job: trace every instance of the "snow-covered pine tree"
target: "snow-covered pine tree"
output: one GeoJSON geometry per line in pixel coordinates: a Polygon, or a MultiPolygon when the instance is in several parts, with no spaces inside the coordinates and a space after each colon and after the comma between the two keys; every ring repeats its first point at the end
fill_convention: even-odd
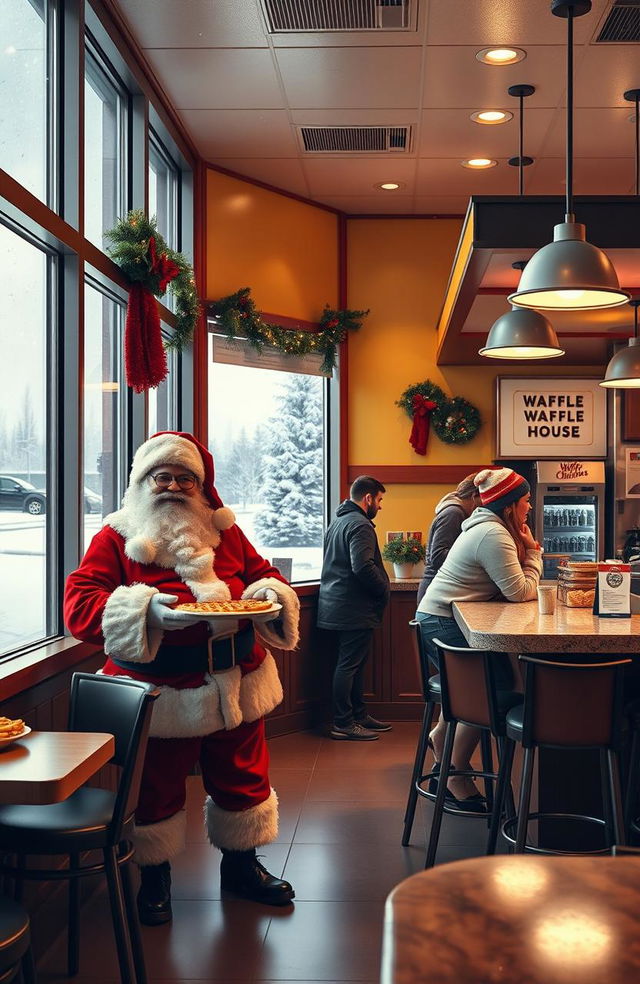
{"type": "Polygon", "coordinates": [[[317,546],[321,544],[323,532],[323,462],[322,377],[289,374],[277,400],[279,412],[267,420],[265,453],[263,461],[263,483],[259,500],[266,505],[255,517],[255,530],[263,545],[272,547],[317,546]]]}

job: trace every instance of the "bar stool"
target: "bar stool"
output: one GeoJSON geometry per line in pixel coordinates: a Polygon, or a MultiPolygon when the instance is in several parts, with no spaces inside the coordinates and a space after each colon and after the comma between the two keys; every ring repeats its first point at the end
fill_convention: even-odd
{"type": "Polygon", "coordinates": [[[25,910],[16,902],[0,894],[0,984],[7,984],[12,981],[20,974],[22,984],[35,984],[36,976],[30,938],[30,925],[29,918],[25,910]]]}
{"type": "Polygon", "coordinates": [[[508,712],[506,720],[507,737],[524,747],[524,761],[517,818],[507,818],[502,827],[503,834],[515,847],[516,853],[530,852],[544,854],[606,854],[614,843],[624,845],[625,841],[620,775],[620,755],[622,731],[622,691],[623,667],[630,663],[629,659],[582,663],[561,662],[521,655],[520,659],[525,663],[525,690],[524,703],[508,712]],[[604,805],[604,818],[572,813],[530,812],[531,790],[536,751],[540,747],[563,749],[597,749],[600,753],[600,766],[604,805]],[[592,851],[564,851],[527,844],[528,825],[531,820],[571,820],[603,826],[609,844],[606,848],[592,851]],[[515,838],[512,832],[516,826],[515,838]]]}
{"type": "Polygon", "coordinates": [[[502,806],[506,801],[508,811],[513,798],[507,794],[506,786],[510,775],[514,745],[506,739],[505,717],[507,710],[522,700],[522,695],[511,691],[496,691],[491,652],[446,645],[434,638],[439,655],[440,681],[442,715],[447,724],[443,753],[439,774],[432,771],[418,777],[415,783],[416,795],[434,800],[434,810],[424,868],[433,866],[436,856],[443,813],[487,819],[487,813],[463,812],[447,807],[446,798],[446,776],[466,776],[485,779],[485,785],[491,788],[497,782],[495,798],[488,799],[491,809],[487,854],[494,853],[499,831],[502,806]],[[482,769],[458,770],[450,769],[456,728],[460,722],[480,729],[489,747],[492,735],[498,743],[500,765],[498,773],[493,772],[493,766],[486,768],[484,759],[482,769]],[[438,778],[437,794],[433,794],[423,787],[424,781],[438,778]]]}

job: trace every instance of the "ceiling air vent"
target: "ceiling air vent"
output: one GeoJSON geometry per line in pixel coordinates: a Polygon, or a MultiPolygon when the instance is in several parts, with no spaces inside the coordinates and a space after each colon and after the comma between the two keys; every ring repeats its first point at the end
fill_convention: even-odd
{"type": "Polygon", "coordinates": [[[303,145],[305,151],[311,153],[405,153],[409,150],[410,134],[410,127],[299,127],[303,145]]]}
{"type": "Polygon", "coordinates": [[[616,0],[608,14],[603,26],[596,40],[598,42],[610,42],[627,43],[640,42],[640,0],[616,0]]]}
{"type": "Polygon", "coordinates": [[[269,33],[392,30],[414,30],[416,25],[412,21],[417,0],[273,0],[272,0],[262,0],[268,25],[269,33]]]}

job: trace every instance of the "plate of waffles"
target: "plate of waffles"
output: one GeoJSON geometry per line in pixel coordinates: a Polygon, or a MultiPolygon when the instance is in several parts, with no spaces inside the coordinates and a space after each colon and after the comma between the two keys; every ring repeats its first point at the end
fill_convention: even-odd
{"type": "Polygon", "coordinates": [[[250,599],[235,599],[237,600],[182,603],[174,607],[174,611],[191,616],[195,615],[203,619],[251,619],[255,621],[269,621],[277,618],[282,608],[282,604],[250,599]]]}

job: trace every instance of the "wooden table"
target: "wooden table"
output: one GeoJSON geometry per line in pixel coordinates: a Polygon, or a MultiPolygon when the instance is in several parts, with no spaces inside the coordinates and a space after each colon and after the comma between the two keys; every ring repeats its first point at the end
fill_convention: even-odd
{"type": "Polygon", "coordinates": [[[63,801],[112,758],[115,750],[114,736],[104,733],[56,732],[44,732],[32,731],[29,735],[0,750],[0,805],[15,804],[42,805],[63,801]]]}
{"type": "Polygon", "coordinates": [[[590,609],[571,608],[557,604],[553,615],[539,615],[537,600],[523,603],[497,602],[459,602],[452,604],[453,615],[463,634],[472,648],[509,652],[536,653],[580,653],[584,654],[611,653],[640,655],[640,615],[633,615],[629,618],[600,618],[593,615],[590,609]]]}
{"type": "Polygon", "coordinates": [[[562,858],[500,855],[445,864],[406,879],[391,893],[386,902],[381,984],[493,984],[627,984],[640,979],[640,858],[562,858]]]}

